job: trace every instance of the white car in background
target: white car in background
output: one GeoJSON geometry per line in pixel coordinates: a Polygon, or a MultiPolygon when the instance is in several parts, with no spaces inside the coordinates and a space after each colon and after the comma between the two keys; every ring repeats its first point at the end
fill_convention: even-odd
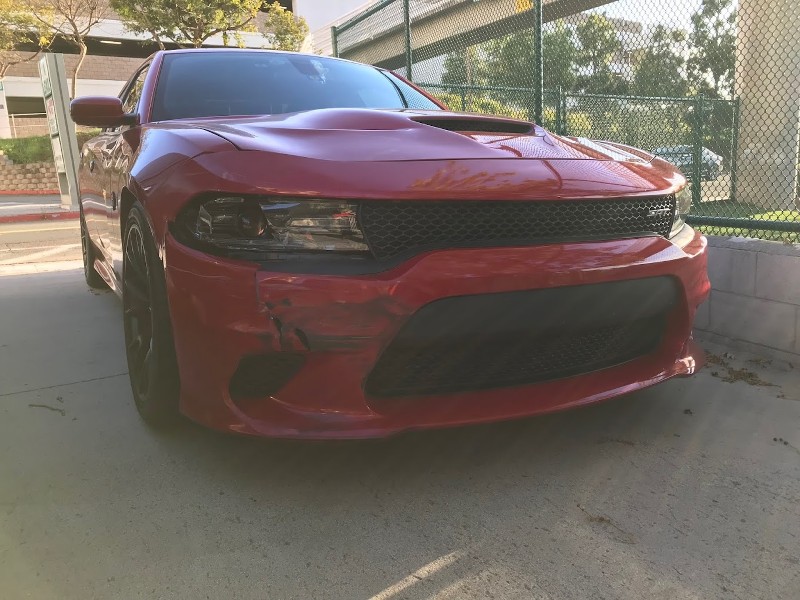
{"type": "MultiPolygon", "coordinates": [[[[694,147],[690,145],[678,145],[676,146],[656,148],[652,153],[670,162],[681,170],[686,177],[691,180],[694,170],[694,147]]],[[[715,153],[707,148],[703,147],[701,161],[701,180],[708,181],[712,181],[717,179],[722,171],[723,157],[715,153]]]]}

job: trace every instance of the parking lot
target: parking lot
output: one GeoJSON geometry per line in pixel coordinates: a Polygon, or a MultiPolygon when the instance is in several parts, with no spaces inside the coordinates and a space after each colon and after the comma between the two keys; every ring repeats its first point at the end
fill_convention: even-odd
{"type": "Polygon", "coordinates": [[[132,405],[123,351],[120,304],[112,293],[89,291],[72,260],[42,268],[36,265],[0,267],[0,593],[3,598],[671,598],[798,598],[800,588],[800,375],[790,365],[711,346],[713,365],[692,379],[678,380],[601,405],[517,422],[404,435],[384,441],[324,443],[272,441],[220,435],[187,423],[172,434],[154,433],[141,424],[132,405]]]}

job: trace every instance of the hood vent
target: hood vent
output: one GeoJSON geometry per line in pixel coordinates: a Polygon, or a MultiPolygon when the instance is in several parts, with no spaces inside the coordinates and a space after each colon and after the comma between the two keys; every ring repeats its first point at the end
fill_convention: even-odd
{"type": "Polygon", "coordinates": [[[528,134],[533,132],[534,128],[533,124],[519,121],[485,118],[429,118],[415,118],[414,121],[433,127],[455,132],[477,132],[511,134],[528,134]]]}

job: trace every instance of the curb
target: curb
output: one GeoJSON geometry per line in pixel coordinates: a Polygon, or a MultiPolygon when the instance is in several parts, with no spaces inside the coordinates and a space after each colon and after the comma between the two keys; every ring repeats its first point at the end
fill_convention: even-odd
{"type": "Polygon", "coordinates": [[[70,220],[79,218],[79,211],[64,211],[60,212],[51,212],[33,213],[13,215],[0,216],[0,224],[11,223],[31,222],[55,220],[70,220]]]}
{"type": "Polygon", "coordinates": [[[51,190],[0,190],[0,195],[22,195],[26,196],[35,195],[59,195],[61,190],[55,189],[51,190]]]}

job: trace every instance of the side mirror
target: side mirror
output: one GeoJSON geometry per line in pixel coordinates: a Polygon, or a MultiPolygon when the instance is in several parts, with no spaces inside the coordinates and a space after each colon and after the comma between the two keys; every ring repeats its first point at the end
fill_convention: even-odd
{"type": "Polygon", "coordinates": [[[70,114],[73,121],[77,124],[105,128],[115,127],[127,124],[131,125],[136,123],[137,118],[136,114],[127,114],[123,112],[123,107],[120,99],[112,96],[88,96],[74,99],[70,104],[70,114]]]}

